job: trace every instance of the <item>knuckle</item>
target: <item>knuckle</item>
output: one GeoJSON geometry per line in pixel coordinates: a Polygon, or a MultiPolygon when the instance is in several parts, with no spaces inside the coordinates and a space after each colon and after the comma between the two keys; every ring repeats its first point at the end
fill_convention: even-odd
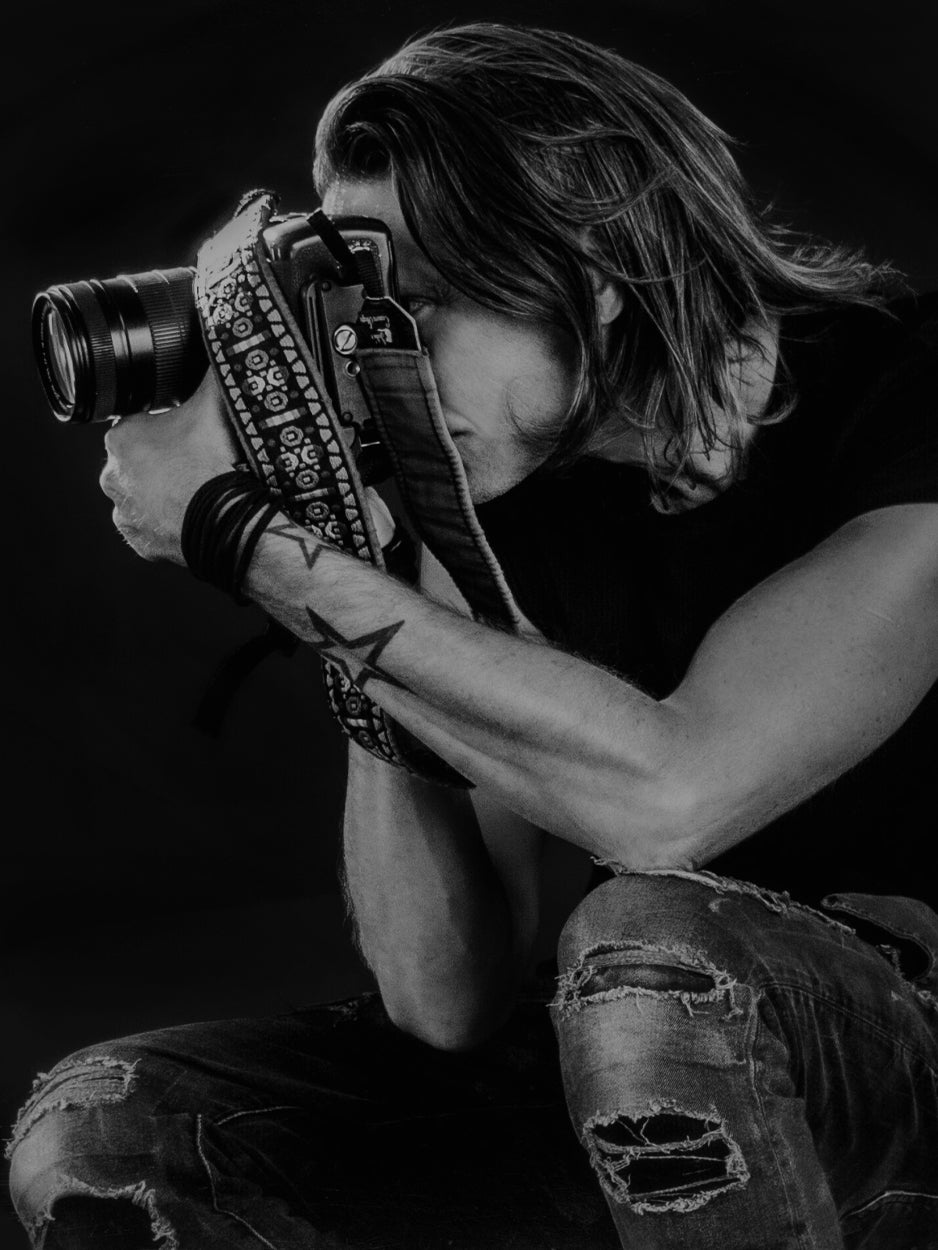
{"type": "Polygon", "coordinates": [[[111,463],[107,463],[101,473],[99,479],[99,486],[103,493],[110,498],[116,500],[118,496],[117,481],[117,475],[114,467],[111,463]]]}
{"type": "Polygon", "coordinates": [[[123,509],[121,502],[117,500],[112,510],[111,519],[116,529],[126,538],[133,533],[133,519],[123,509]]]}

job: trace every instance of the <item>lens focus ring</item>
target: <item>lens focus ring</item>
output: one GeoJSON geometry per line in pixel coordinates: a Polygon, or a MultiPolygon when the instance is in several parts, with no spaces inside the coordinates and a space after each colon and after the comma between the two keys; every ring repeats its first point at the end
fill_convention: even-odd
{"type": "Polygon", "coordinates": [[[193,342],[199,343],[199,331],[192,288],[193,272],[189,267],[165,271],[153,271],[125,278],[136,290],[152,339],[153,363],[155,373],[152,400],[148,407],[164,408],[181,399],[179,380],[190,371],[187,367],[191,358],[193,342]]]}

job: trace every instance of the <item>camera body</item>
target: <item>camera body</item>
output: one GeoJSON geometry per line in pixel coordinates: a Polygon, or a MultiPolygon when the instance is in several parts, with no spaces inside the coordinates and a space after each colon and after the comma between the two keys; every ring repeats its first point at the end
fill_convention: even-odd
{"type": "MultiPolygon", "coordinates": [[[[141,411],[160,412],[185,401],[195,391],[209,363],[193,290],[194,268],[180,268],[58,285],[38,294],[33,305],[34,347],[41,380],[55,416],[64,423],[103,421],[141,411]]],[[[319,209],[310,214],[294,213],[271,218],[260,235],[260,249],[312,354],[338,418],[359,445],[363,475],[368,479],[368,448],[378,448],[377,436],[364,404],[355,356],[360,345],[381,343],[383,330],[373,317],[360,321],[364,299],[396,298],[392,239],[383,222],[365,218],[330,219],[319,209]]],[[[236,298],[222,315],[238,318],[236,298]]]]}
{"type": "Polygon", "coordinates": [[[364,343],[360,319],[364,298],[396,297],[392,241],[386,226],[377,220],[365,218],[343,218],[331,223],[341,242],[330,231],[324,213],[298,214],[275,219],[262,233],[268,261],[312,352],[337,416],[344,425],[362,425],[362,400],[355,354],[364,343]]]}

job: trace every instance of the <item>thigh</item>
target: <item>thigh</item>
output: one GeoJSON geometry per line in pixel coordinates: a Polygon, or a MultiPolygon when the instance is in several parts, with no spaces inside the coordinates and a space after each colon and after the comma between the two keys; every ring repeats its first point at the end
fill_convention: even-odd
{"type": "Polygon", "coordinates": [[[503,1245],[519,1249],[616,1246],[618,1240],[567,1122],[553,1038],[543,1002],[524,1003],[496,1038],[471,1054],[444,1054],[407,1037],[390,1025],[376,994],[276,1017],[181,1026],[118,1040],[71,1056],[41,1080],[18,1125],[13,1182],[24,1222],[48,1215],[57,1196],[105,1187],[113,1192],[144,1182],[154,1210],[180,1235],[181,1246],[226,1244],[218,1220],[230,1221],[230,1245],[397,1247],[455,1247],[472,1250],[503,1245]],[[44,1125],[55,1132],[56,1149],[50,1156],[44,1125]]]}
{"type": "Polygon", "coordinates": [[[568,922],[561,943],[562,980],[554,1008],[572,1117],[602,1184],[626,1245],[705,1245],[853,1245],[849,1213],[891,1187],[917,1196],[922,1220],[929,1218],[929,1179],[938,1150],[934,1076],[938,1044],[929,998],[903,979],[875,947],[838,921],[751,886],[701,873],[626,873],[593,893],[568,922]]]}
{"type": "Polygon", "coordinates": [[[860,1250],[891,1250],[899,1246],[938,1247],[938,914],[916,899],[843,893],[824,899],[823,910],[848,922],[854,934],[839,970],[816,993],[801,991],[821,1038],[833,1034],[830,1041],[815,1048],[828,1063],[817,1062],[824,1080],[814,1082],[807,1099],[812,1125],[838,1200],[846,1246],[860,1250]]]}

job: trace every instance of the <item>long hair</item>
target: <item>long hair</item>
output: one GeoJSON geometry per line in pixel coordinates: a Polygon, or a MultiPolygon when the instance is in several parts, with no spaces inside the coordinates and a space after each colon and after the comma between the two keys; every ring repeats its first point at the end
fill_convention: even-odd
{"type": "MultiPolygon", "coordinates": [[[[759,350],[756,333],[779,316],[844,304],[881,305],[895,273],[888,265],[873,266],[858,252],[795,234],[756,207],[730,152],[731,139],[668,82],[613,52],[559,32],[484,23],[438,30],[410,42],[375,70],[341,90],[328,105],[317,130],[314,176],[320,193],[336,178],[394,177],[405,221],[418,244],[451,285],[493,311],[553,325],[571,341],[576,384],[569,410],[544,449],[552,466],[571,462],[613,416],[641,430],[647,466],[660,484],[662,442],[668,477],[691,472],[691,450],[709,451],[721,441],[737,451],[746,419],[738,399],[739,364],[746,354],[759,350]],[[596,277],[616,283],[624,302],[622,312],[602,335],[593,288],[596,277]],[[728,440],[715,417],[721,411],[730,416],[728,440]]],[[[758,420],[779,421],[794,407],[794,395],[777,386],[774,401],[758,420]]]]}

